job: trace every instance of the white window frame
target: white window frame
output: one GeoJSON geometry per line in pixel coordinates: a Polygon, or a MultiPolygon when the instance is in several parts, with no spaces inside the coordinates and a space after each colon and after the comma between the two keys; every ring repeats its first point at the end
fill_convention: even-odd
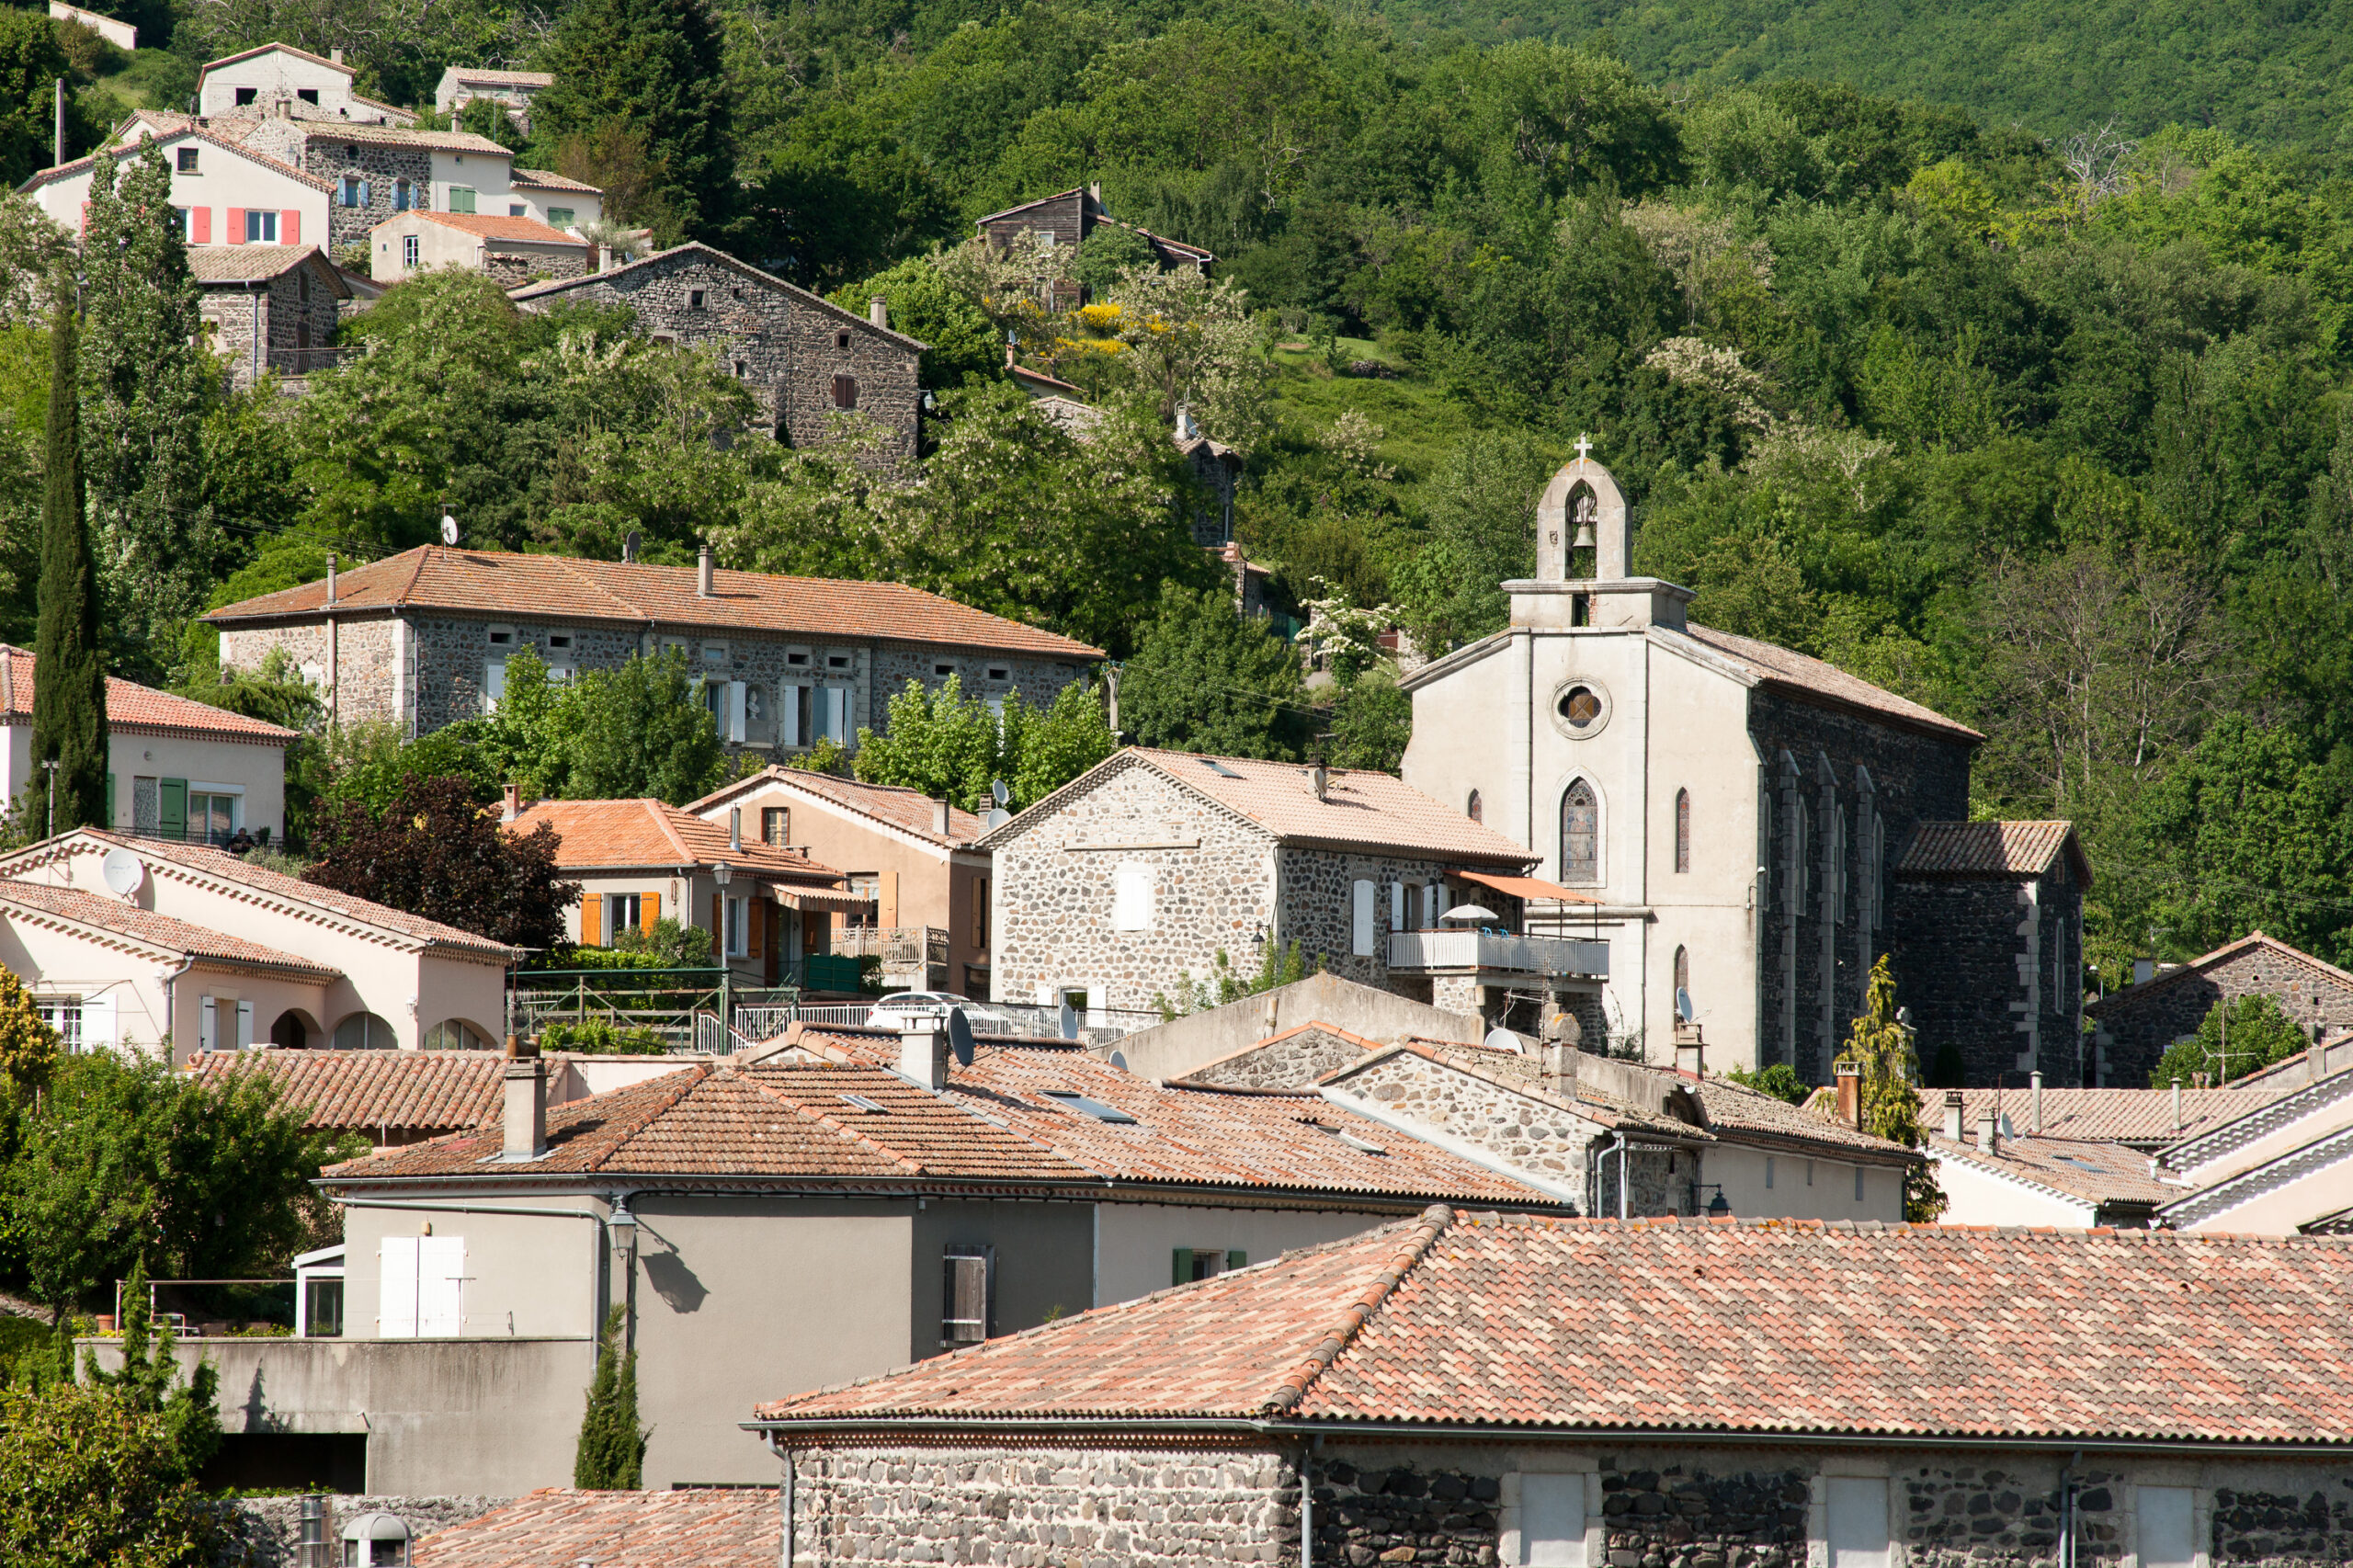
{"type": "Polygon", "coordinates": [[[748,898],[745,895],[729,894],[724,897],[723,907],[727,929],[725,933],[725,952],[729,958],[743,958],[748,956],[748,898]]]}
{"type": "Polygon", "coordinates": [[[61,1045],[67,1054],[80,1054],[85,1050],[85,1030],[89,999],[79,996],[51,995],[36,995],[33,999],[37,1016],[60,1035],[61,1045]]]}
{"type": "Polygon", "coordinates": [[[642,927],[642,894],[638,892],[606,893],[601,903],[606,929],[603,939],[604,945],[610,946],[614,937],[623,930],[642,927]],[[625,903],[631,916],[626,920],[620,919],[620,911],[625,903]]]}

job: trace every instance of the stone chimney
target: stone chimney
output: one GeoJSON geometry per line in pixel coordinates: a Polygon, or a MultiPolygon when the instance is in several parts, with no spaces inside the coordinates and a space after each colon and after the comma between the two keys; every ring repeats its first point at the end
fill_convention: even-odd
{"type": "Polygon", "coordinates": [[[912,1018],[901,1030],[901,1048],[898,1073],[928,1090],[938,1091],[946,1086],[950,1053],[944,1017],[912,1018]]]}
{"type": "Polygon", "coordinates": [[[1700,1025],[1677,1021],[1675,1027],[1676,1065],[1677,1072],[1697,1079],[1704,1076],[1704,1049],[1700,1025]]]}
{"type": "Polygon", "coordinates": [[[1836,1115],[1838,1120],[1859,1131],[1862,1123],[1859,1064],[1850,1060],[1841,1060],[1834,1063],[1836,1115]]]}
{"type": "Polygon", "coordinates": [[[710,545],[706,543],[701,546],[699,554],[697,597],[708,598],[714,596],[715,568],[713,553],[710,545]]]}
{"type": "Polygon", "coordinates": [[[333,63],[339,65],[345,63],[345,50],[340,47],[335,47],[330,49],[330,59],[333,63]]]}
{"type": "Polygon", "coordinates": [[[742,828],[743,812],[741,806],[732,806],[730,810],[730,851],[740,853],[743,849],[742,828]]]}
{"type": "Polygon", "coordinates": [[[2038,1069],[2030,1074],[2030,1098],[2029,1134],[2040,1137],[2042,1132],[2042,1075],[2038,1069]]]}
{"type": "Polygon", "coordinates": [[[1964,1138],[1964,1102],[1962,1093],[1957,1089],[1948,1089],[1945,1094],[1943,1104],[1943,1136],[1950,1142],[1961,1142],[1964,1138]]]}
{"type": "Polygon", "coordinates": [[[1999,1122],[1996,1114],[1991,1109],[1981,1111],[1976,1122],[1976,1146],[1982,1153],[1999,1153],[1999,1122]]]}
{"type": "Polygon", "coordinates": [[[337,566],[336,556],[332,551],[326,553],[325,602],[330,608],[337,602],[337,566]]]}
{"type": "Polygon", "coordinates": [[[521,808],[521,795],[519,784],[511,782],[505,785],[502,823],[511,824],[518,819],[521,808]]]}
{"type": "Polygon", "coordinates": [[[951,814],[951,803],[944,799],[931,801],[934,835],[945,838],[950,835],[951,814]]]}
{"type": "Polygon", "coordinates": [[[869,321],[873,326],[887,330],[889,326],[889,312],[886,297],[877,294],[870,298],[869,321]]]}
{"type": "Polygon", "coordinates": [[[504,1144],[501,1157],[509,1162],[525,1162],[543,1158],[547,1152],[546,1124],[547,1096],[545,1072],[536,1041],[526,1041],[512,1033],[506,1037],[504,1075],[504,1144]]]}

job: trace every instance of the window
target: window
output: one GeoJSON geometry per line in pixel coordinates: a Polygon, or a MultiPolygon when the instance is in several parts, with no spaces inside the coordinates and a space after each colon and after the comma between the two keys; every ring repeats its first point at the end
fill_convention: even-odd
{"type": "Polygon", "coordinates": [[[574,636],[568,632],[551,632],[545,633],[544,639],[545,646],[551,651],[570,651],[574,645],[574,636]]]}
{"type": "Polygon", "coordinates": [[[192,788],[187,797],[186,841],[222,846],[228,843],[238,827],[243,825],[242,794],[214,790],[199,790],[192,788]]]}
{"type": "Polygon", "coordinates": [[[835,347],[840,349],[847,349],[850,345],[850,334],[846,330],[835,333],[835,347]]]}
{"type": "Polygon", "coordinates": [[[406,211],[412,210],[414,203],[411,184],[407,178],[398,178],[395,184],[393,208],[394,211],[406,211]]]}
{"type": "Polygon", "coordinates": [[[1114,877],[1114,894],[1110,924],[1113,931],[1141,931],[1152,929],[1154,921],[1154,874],[1149,866],[1131,862],[1119,865],[1114,877]]]}
{"type": "Polygon", "coordinates": [[[386,1236],[380,1243],[380,1304],[377,1334],[383,1338],[457,1337],[461,1332],[465,1249],[462,1236],[386,1236]]]}
{"type": "Polygon", "coordinates": [[[414,234],[402,236],[402,264],[404,268],[415,268],[420,265],[420,237],[414,234]]]}
{"type": "Polygon", "coordinates": [[[1677,791],[1675,802],[1675,853],[1674,870],[1677,873],[1688,873],[1690,867],[1691,817],[1689,790],[1683,789],[1677,791]]]}
{"type": "Polygon", "coordinates": [[[1603,704],[1597,693],[1589,687],[1580,685],[1572,687],[1559,699],[1558,712],[1573,733],[1589,733],[1603,716],[1603,704]]]}
{"type": "MultiPolygon", "coordinates": [[[[190,219],[188,210],[182,208],[172,208],[170,221],[172,228],[186,244],[189,239],[190,219]]],[[[213,330],[213,324],[207,323],[207,330],[213,330]]]]}
{"type": "Polygon", "coordinates": [[[1356,880],[1352,885],[1352,951],[1355,956],[1371,957],[1375,950],[1375,884],[1368,880],[1356,880]]]}
{"type": "Polygon", "coordinates": [[[339,1337],[343,1334],[345,1281],[339,1278],[312,1278],[304,1280],[304,1336],[309,1337],[339,1337]]]}
{"type": "Polygon", "coordinates": [[[67,1054],[79,1054],[84,1051],[83,1022],[84,1001],[79,997],[35,997],[35,1009],[40,1020],[58,1034],[62,1047],[67,1054]]]}
{"type": "Polygon", "coordinates": [[[277,243],[278,231],[278,215],[276,211],[249,210],[244,212],[244,237],[246,243],[277,243]]]}
{"type": "Polygon", "coordinates": [[[790,843],[790,807],[768,807],[761,810],[761,838],[766,844],[781,846],[790,843]]]}
{"type": "Polygon", "coordinates": [[[482,705],[484,713],[495,713],[505,696],[506,660],[503,655],[495,655],[484,660],[484,671],[482,687],[482,705]]]}
{"type": "Polygon", "coordinates": [[[985,678],[994,682],[1003,682],[1010,679],[1009,666],[988,666],[985,678]]]}
{"type": "Polygon", "coordinates": [[[855,410],[858,405],[858,385],[855,377],[837,375],[832,380],[832,395],[835,407],[841,410],[855,410]]]}
{"type": "Polygon", "coordinates": [[[476,211],[476,192],[473,188],[451,186],[449,192],[448,210],[454,213],[472,214],[476,211]]]}
{"type": "Polygon", "coordinates": [[[199,150],[192,146],[184,146],[176,150],[176,171],[183,175],[197,175],[199,171],[199,150]]]}
{"type": "Polygon", "coordinates": [[[370,1013],[359,1013],[347,1017],[338,1024],[333,1034],[333,1048],[338,1050],[390,1050],[398,1048],[398,1040],[391,1025],[381,1017],[370,1013]]]}
{"type": "Polygon", "coordinates": [[[645,894],[608,894],[604,901],[607,916],[605,942],[608,947],[624,930],[642,930],[648,922],[645,914],[645,894]]]}
{"type": "Polygon", "coordinates": [[[807,667],[811,661],[811,656],[806,651],[793,651],[787,653],[787,663],[789,667],[807,667]]]}
{"type": "Polygon", "coordinates": [[[740,958],[748,955],[748,897],[732,894],[723,900],[725,926],[725,952],[728,957],[740,958]]]}
{"type": "Polygon", "coordinates": [[[1219,1274],[1247,1267],[1246,1254],[1239,1250],[1217,1248],[1180,1248],[1172,1249],[1172,1285],[1181,1285],[1212,1278],[1219,1274]]]}
{"type": "Polygon", "coordinates": [[[347,209],[358,208],[367,205],[362,194],[363,183],[358,175],[347,175],[342,177],[338,193],[338,204],[347,209]]]}
{"type": "Polygon", "coordinates": [[[689,290],[688,295],[688,311],[692,312],[703,312],[706,308],[706,291],[702,290],[689,290]]]}
{"type": "Polygon", "coordinates": [[[748,369],[747,361],[737,359],[733,362],[733,374],[734,379],[740,380],[746,379],[748,369]]]}
{"type": "Polygon", "coordinates": [[[315,88],[304,88],[296,90],[296,98],[316,107],[319,102],[319,90],[315,88]]]}
{"type": "Polygon", "coordinates": [[[851,660],[849,655],[838,653],[829,653],[826,658],[826,665],[829,669],[845,670],[850,667],[851,660]]]}
{"type": "Polygon", "coordinates": [[[1675,951],[1673,962],[1673,978],[1678,1018],[1684,1017],[1684,1007],[1688,996],[1689,981],[1688,947],[1678,946],[1675,951]]]}
{"type": "Polygon", "coordinates": [[[254,1003],[206,995],[199,999],[199,1049],[206,1051],[250,1048],[253,1043],[254,1003]]]}
{"type": "Polygon", "coordinates": [[[1564,791],[1561,811],[1561,881],[1572,884],[1591,884],[1598,881],[1598,809],[1597,794],[1588,780],[1577,779],[1564,791]]]}
{"type": "Polygon", "coordinates": [[[2142,1568],[2194,1568],[2198,1556],[2198,1539],[2195,1528],[2195,1494],[2193,1489],[2182,1487],[2142,1486],[2136,1488],[2137,1558],[2142,1568]]]}
{"type": "Polygon", "coordinates": [[[1854,1200],[1859,1203],[1865,1201],[1866,1196],[1865,1170],[1858,1165],[1854,1170],[1854,1200]]]}
{"type": "Polygon", "coordinates": [[[1586,1480],[1581,1473],[1522,1473],[1518,1478],[1518,1563],[1551,1568],[1583,1568],[1586,1563],[1586,1480]]]}
{"type": "Polygon", "coordinates": [[[972,884],[972,941],[974,948],[985,949],[988,945],[989,881],[986,877],[975,877],[972,884]]]}
{"type": "Polygon", "coordinates": [[[1108,1124],[1136,1125],[1136,1119],[1119,1108],[1074,1090],[1051,1089],[1043,1091],[1044,1097],[1060,1108],[1108,1124]]]}
{"type": "Polygon", "coordinates": [[[548,220],[551,226],[560,229],[567,229],[573,225],[575,221],[574,210],[570,208],[552,207],[549,210],[548,220]]]}
{"type": "Polygon", "coordinates": [[[256,101],[258,89],[254,87],[237,87],[233,89],[234,105],[238,107],[250,106],[256,101]]]}
{"type": "Polygon", "coordinates": [[[989,1336],[993,1301],[993,1248],[985,1246],[950,1246],[944,1256],[942,1346],[979,1343],[989,1336]]]}
{"type": "Polygon", "coordinates": [[[1827,1509],[1827,1568],[1890,1568],[1888,1503],[1888,1483],[1884,1479],[1833,1476],[1825,1479],[1827,1509]]]}
{"type": "Polygon", "coordinates": [[[1465,814],[1475,823],[1483,823],[1483,801],[1480,791],[1474,789],[1470,792],[1466,801],[1465,814]]]}
{"type": "Polygon", "coordinates": [[[1765,1187],[1769,1190],[1776,1187],[1777,1163],[1774,1156],[1767,1155],[1765,1165],[1765,1187]]]}

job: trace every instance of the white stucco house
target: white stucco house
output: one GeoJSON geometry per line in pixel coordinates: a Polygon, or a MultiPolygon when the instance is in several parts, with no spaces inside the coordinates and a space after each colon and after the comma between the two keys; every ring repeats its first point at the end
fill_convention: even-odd
{"type": "Polygon", "coordinates": [[[143,141],[152,139],[173,171],[171,204],[180,215],[181,230],[189,245],[258,244],[298,245],[325,242],[333,187],[329,182],[243,143],[227,133],[176,117],[141,115],[126,126],[126,138],[106,151],[36,172],[17,188],[62,227],[77,235],[82,232],[97,158],[110,157],[117,165],[117,180],[143,141]]]}
{"type": "Polygon", "coordinates": [[[278,103],[297,104],[324,116],[363,123],[414,125],[415,117],[407,110],[359,96],[353,89],[355,71],[343,62],[339,48],[327,58],[275,41],[208,62],[199,74],[199,113],[207,116],[259,115],[270,113],[278,103]]]}
{"type": "Polygon", "coordinates": [[[517,950],[447,925],[288,877],[210,846],[81,828],[0,858],[0,962],[16,974],[73,1049],[155,1049],[167,1038],[176,1062],[200,1051],[263,1044],[349,1049],[488,1048],[504,1027],[505,973],[517,950]]]}

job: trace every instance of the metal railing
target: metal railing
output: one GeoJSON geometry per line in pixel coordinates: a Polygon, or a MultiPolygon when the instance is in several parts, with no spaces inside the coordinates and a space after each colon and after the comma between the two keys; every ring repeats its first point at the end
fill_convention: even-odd
{"type": "Polygon", "coordinates": [[[1430,930],[1391,932],[1388,940],[1388,966],[1392,971],[1471,970],[1559,976],[1607,977],[1609,971],[1608,942],[1489,933],[1477,930],[1430,930]]]}
{"type": "MultiPolygon", "coordinates": [[[[188,822],[176,831],[167,831],[160,825],[117,830],[132,837],[178,843],[207,844],[216,847],[227,848],[239,830],[220,828],[208,823],[188,822]]],[[[256,847],[283,847],[267,826],[258,830],[244,829],[250,845],[256,847]]]]}
{"type": "MultiPolygon", "coordinates": [[[[1020,1004],[974,1002],[967,1005],[967,1018],[978,1037],[1062,1039],[1060,1009],[1020,1004]]],[[[876,1004],[812,1005],[797,1004],[770,1009],[756,1022],[759,1034],[745,1026],[754,1009],[738,1009],[738,1030],[751,1036],[746,1044],[776,1037],[796,1021],[835,1027],[866,1027],[876,1010],[876,1004]]],[[[1165,1021],[1158,1012],[1129,1009],[1092,1008],[1077,1012],[1076,1039],[1086,1044],[1106,1044],[1165,1021]]]]}
{"type": "Polygon", "coordinates": [[[800,995],[797,986],[760,987],[738,985],[730,971],[716,967],[524,971],[516,974],[512,997],[515,1028],[536,1037],[553,1025],[606,1025],[617,1031],[650,1030],[665,1051],[731,1051],[721,1019],[736,1019],[740,1010],[787,1008],[800,995]]]}

